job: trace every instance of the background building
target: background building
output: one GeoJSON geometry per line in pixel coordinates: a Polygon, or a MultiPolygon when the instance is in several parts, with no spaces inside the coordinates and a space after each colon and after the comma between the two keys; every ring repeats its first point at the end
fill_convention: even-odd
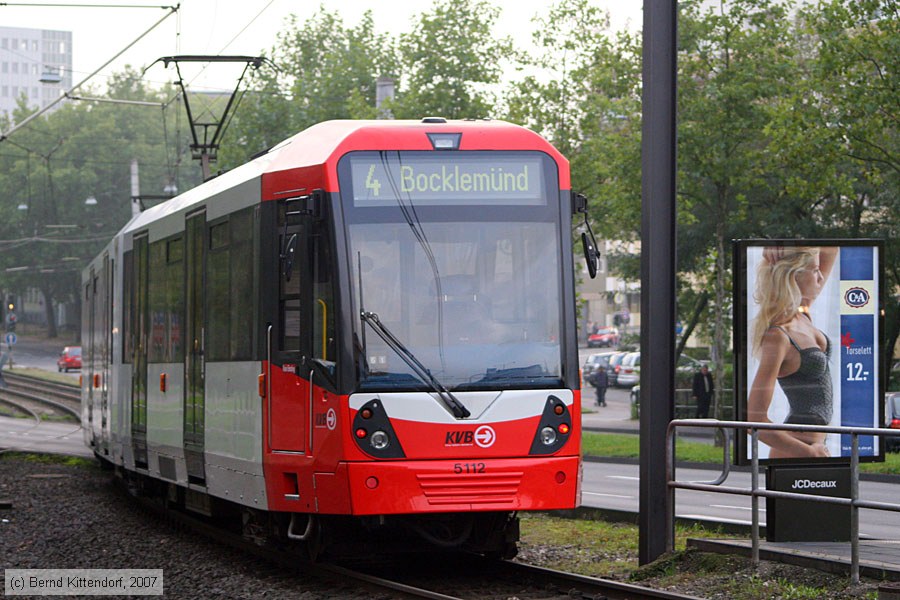
{"type": "Polygon", "coordinates": [[[29,107],[38,108],[46,105],[72,86],[72,32],[66,31],[46,30],[0,26],[0,112],[10,115],[15,108],[19,97],[25,96],[29,107]]]}

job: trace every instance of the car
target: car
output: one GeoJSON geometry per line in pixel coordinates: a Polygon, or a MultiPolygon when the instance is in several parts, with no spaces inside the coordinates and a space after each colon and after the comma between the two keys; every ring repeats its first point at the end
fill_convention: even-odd
{"type": "Polygon", "coordinates": [[[619,387],[630,387],[640,383],[640,352],[632,352],[625,355],[620,364],[617,373],[617,378],[616,385],[619,387]]]}
{"type": "Polygon", "coordinates": [[[582,377],[586,378],[598,368],[602,366],[609,371],[609,365],[611,357],[618,353],[614,351],[606,352],[594,354],[587,357],[582,368],[582,377]]]}
{"type": "Polygon", "coordinates": [[[80,346],[73,346],[64,348],[57,361],[58,370],[61,372],[67,372],[71,369],[76,369],[80,370],[82,367],[82,352],[80,346]]]}
{"type": "Polygon", "coordinates": [[[617,385],[617,380],[621,365],[621,362],[628,353],[629,352],[617,352],[610,356],[608,366],[608,382],[609,386],[613,387],[617,385]]]}
{"type": "Polygon", "coordinates": [[[590,334],[587,341],[588,347],[613,347],[619,344],[619,333],[617,327],[600,327],[595,332],[590,334]]]}
{"type": "MultiPolygon", "coordinates": [[[[633,352],[623,358],[617,370],[617,380],[615,385],[622,387],[629,387],[640,383],[640,352],[633,352]]],[[[705,363],[683,354],[679,356],[676,368],[676,388],[691,388],[694,374],[698,372],[705,363]]]]}
{"type": "MultiPolygon", "coordinates": [[[[900,392],[886,394],[886,405],[885,410],[886,422],[885,427],[887,428],[900,430],[900,392]]],[[[900,451],[900,435],[896,436],[885,436],[885,450],[888,452],[895,452],[900,451]]]]}

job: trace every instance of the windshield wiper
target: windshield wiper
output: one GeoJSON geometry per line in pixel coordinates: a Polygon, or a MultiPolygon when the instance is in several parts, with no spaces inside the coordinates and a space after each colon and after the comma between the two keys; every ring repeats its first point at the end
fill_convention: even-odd
{"type": "Polygon", "coordinates": [[[377,314],[369,311],[361,311],[360,316],[365,323],[369,324],[372,328],[398,356],[400,356],[422,381],[430,385],[451,412],[455,418],[460,419],[468,418],[471,414],[459,400],[431,374],[428,368],[401,342],[391,332],[380,320],[377,314]]]}

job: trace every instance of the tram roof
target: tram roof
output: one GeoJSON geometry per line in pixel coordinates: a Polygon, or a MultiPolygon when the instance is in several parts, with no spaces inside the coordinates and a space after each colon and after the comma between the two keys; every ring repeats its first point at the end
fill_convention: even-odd
{"type": "Polygon", "coordinates": [[[124,228],[125,233],[135,231],[164,216],[186,211],[208,199],[238,188],[253,188],[257,198],[261,191],[263,200],[272,200],[302,193],[296,183],[300,177],[310,185],[309,189],[320,187],[328,191],[338,191],[336,163],[345,153],[357,150],[411,150],[434,151],[427,133],[462,133],[458,150],[536,150],[546,152],[560,165],[560,189],[570,189],[570,177],[567,160],[546,140],[531,130],[504,121],[482,120],[449,120],[445,122],[428,122],[409,120],[332,120],[313,125],[278,144],[264,154],[146,211],[133,218],[124,228]]]}

